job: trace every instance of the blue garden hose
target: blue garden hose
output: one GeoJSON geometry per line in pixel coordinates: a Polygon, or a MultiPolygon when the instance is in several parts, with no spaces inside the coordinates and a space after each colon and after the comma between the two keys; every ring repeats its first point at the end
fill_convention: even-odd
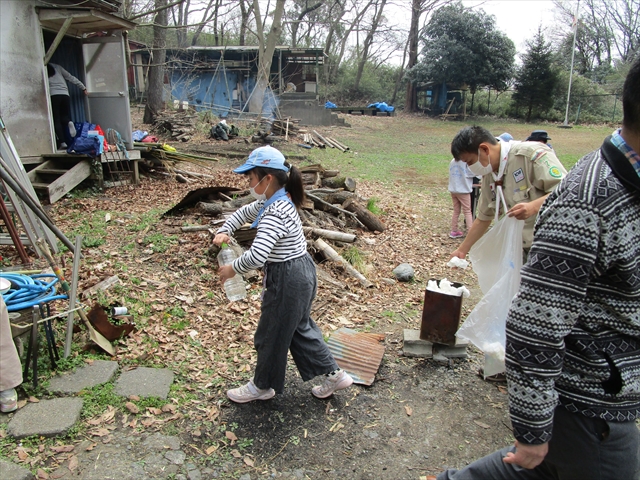
{"type": "Polygon", "coordinates": [[[11,288],[6,292],[2,294],[3,299],[7,307],[8,312],[12,312],[27,309],[39,304],[61,299],[67,299],[68,295],[57,295],[55,285],[58,281],[56,274],[46,274],[28,275],[5,273],[0,273],[0,278],[5,278],[11,282],[11,288]],[[50,281],[44,281],[48,278],[54,278],[50,281]]]}

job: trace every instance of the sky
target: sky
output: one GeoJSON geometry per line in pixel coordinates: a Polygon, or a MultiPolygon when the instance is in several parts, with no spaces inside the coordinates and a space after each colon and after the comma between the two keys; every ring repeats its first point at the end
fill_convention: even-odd
{"type": "Polygon", "coordinates": [[[514,42],[517,52],[523,52],[526,48],[526,41],[531,39],[537,31],[538,26],[542,25],[543,29],[554,24],[553,1],[549,0],[466,0],[462,3],[469,7],[478,6],[486,12],[495,16],[497,29],[503,32],[514,42]]]}

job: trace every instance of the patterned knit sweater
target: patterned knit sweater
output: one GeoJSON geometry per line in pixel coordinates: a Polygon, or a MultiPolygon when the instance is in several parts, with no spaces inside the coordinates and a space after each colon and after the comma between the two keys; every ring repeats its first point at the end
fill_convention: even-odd
{"type": "Polygon", "coordinates": [[[523,267],[521,287],[512,304],[507,320],[506,371],[509,383],[510,414],[516,440],[528,444],[539,444],[549,441],[552,435],[553,412],[558,403],[571,412],[612,421],[630,421],[640,416],[640,179],[627,159],[607,138],[601,148],[583,157],[545,202],[535,228],[534,241],[527,264],[523,267]]]}

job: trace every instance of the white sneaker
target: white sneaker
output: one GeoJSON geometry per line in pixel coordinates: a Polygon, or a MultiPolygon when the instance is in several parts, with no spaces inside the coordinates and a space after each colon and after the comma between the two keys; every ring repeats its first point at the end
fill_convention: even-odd
{"type": "Polygon", "coordinates": [[[72,138],[75,138],[77,133],[75,127],[74,123],[71,120],[70,122],[69,120],[68,125],[69,132],[72,138]]]}
{"type": "Polygon", "coordinates": [[[235,389],[228,390],[227,395],[229,399],[236,403],[245,403],[257,400],[267,400],[272,398],[275,396],[275,392],[272,388],[266,389],[260,389],[256,387],[252,380],[245,385],[235,389]]]}
{"type": "Polygon", "coordinates": [[[351,376],[347,374],[344,370],[341,369],[333,375],[327,375],[323,384],[312,388],[312,393],[315,397],[323,399],[332,395],[335,391],[347,388],[353,384],[353,380],[351,376]]]}
{"type": "Polygon", "coordinates": [[[8,413],[17,410],[17,402],[18,398],[16,390],[12,388],[4,391],[0,392],[0,411],[3,413],[8,413]]]}

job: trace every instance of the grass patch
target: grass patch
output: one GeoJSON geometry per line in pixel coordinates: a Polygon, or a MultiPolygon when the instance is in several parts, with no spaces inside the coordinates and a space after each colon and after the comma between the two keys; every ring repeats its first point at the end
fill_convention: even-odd
{"type": "Polygon", "coordinates": [[[365,268],[365,262],[363,253],[355,246],[350,246],[341,252],[342,257],[350,263],[356,270],[361,271],[365,268]]]}
{"type": "Polygon", "coordinates": [[[379,199],[375,197],[371,197],[368,201],[366,206],[367,210],[376,215],[382,214],[382,210],[376,205],[379,200],[379,199]]]}

